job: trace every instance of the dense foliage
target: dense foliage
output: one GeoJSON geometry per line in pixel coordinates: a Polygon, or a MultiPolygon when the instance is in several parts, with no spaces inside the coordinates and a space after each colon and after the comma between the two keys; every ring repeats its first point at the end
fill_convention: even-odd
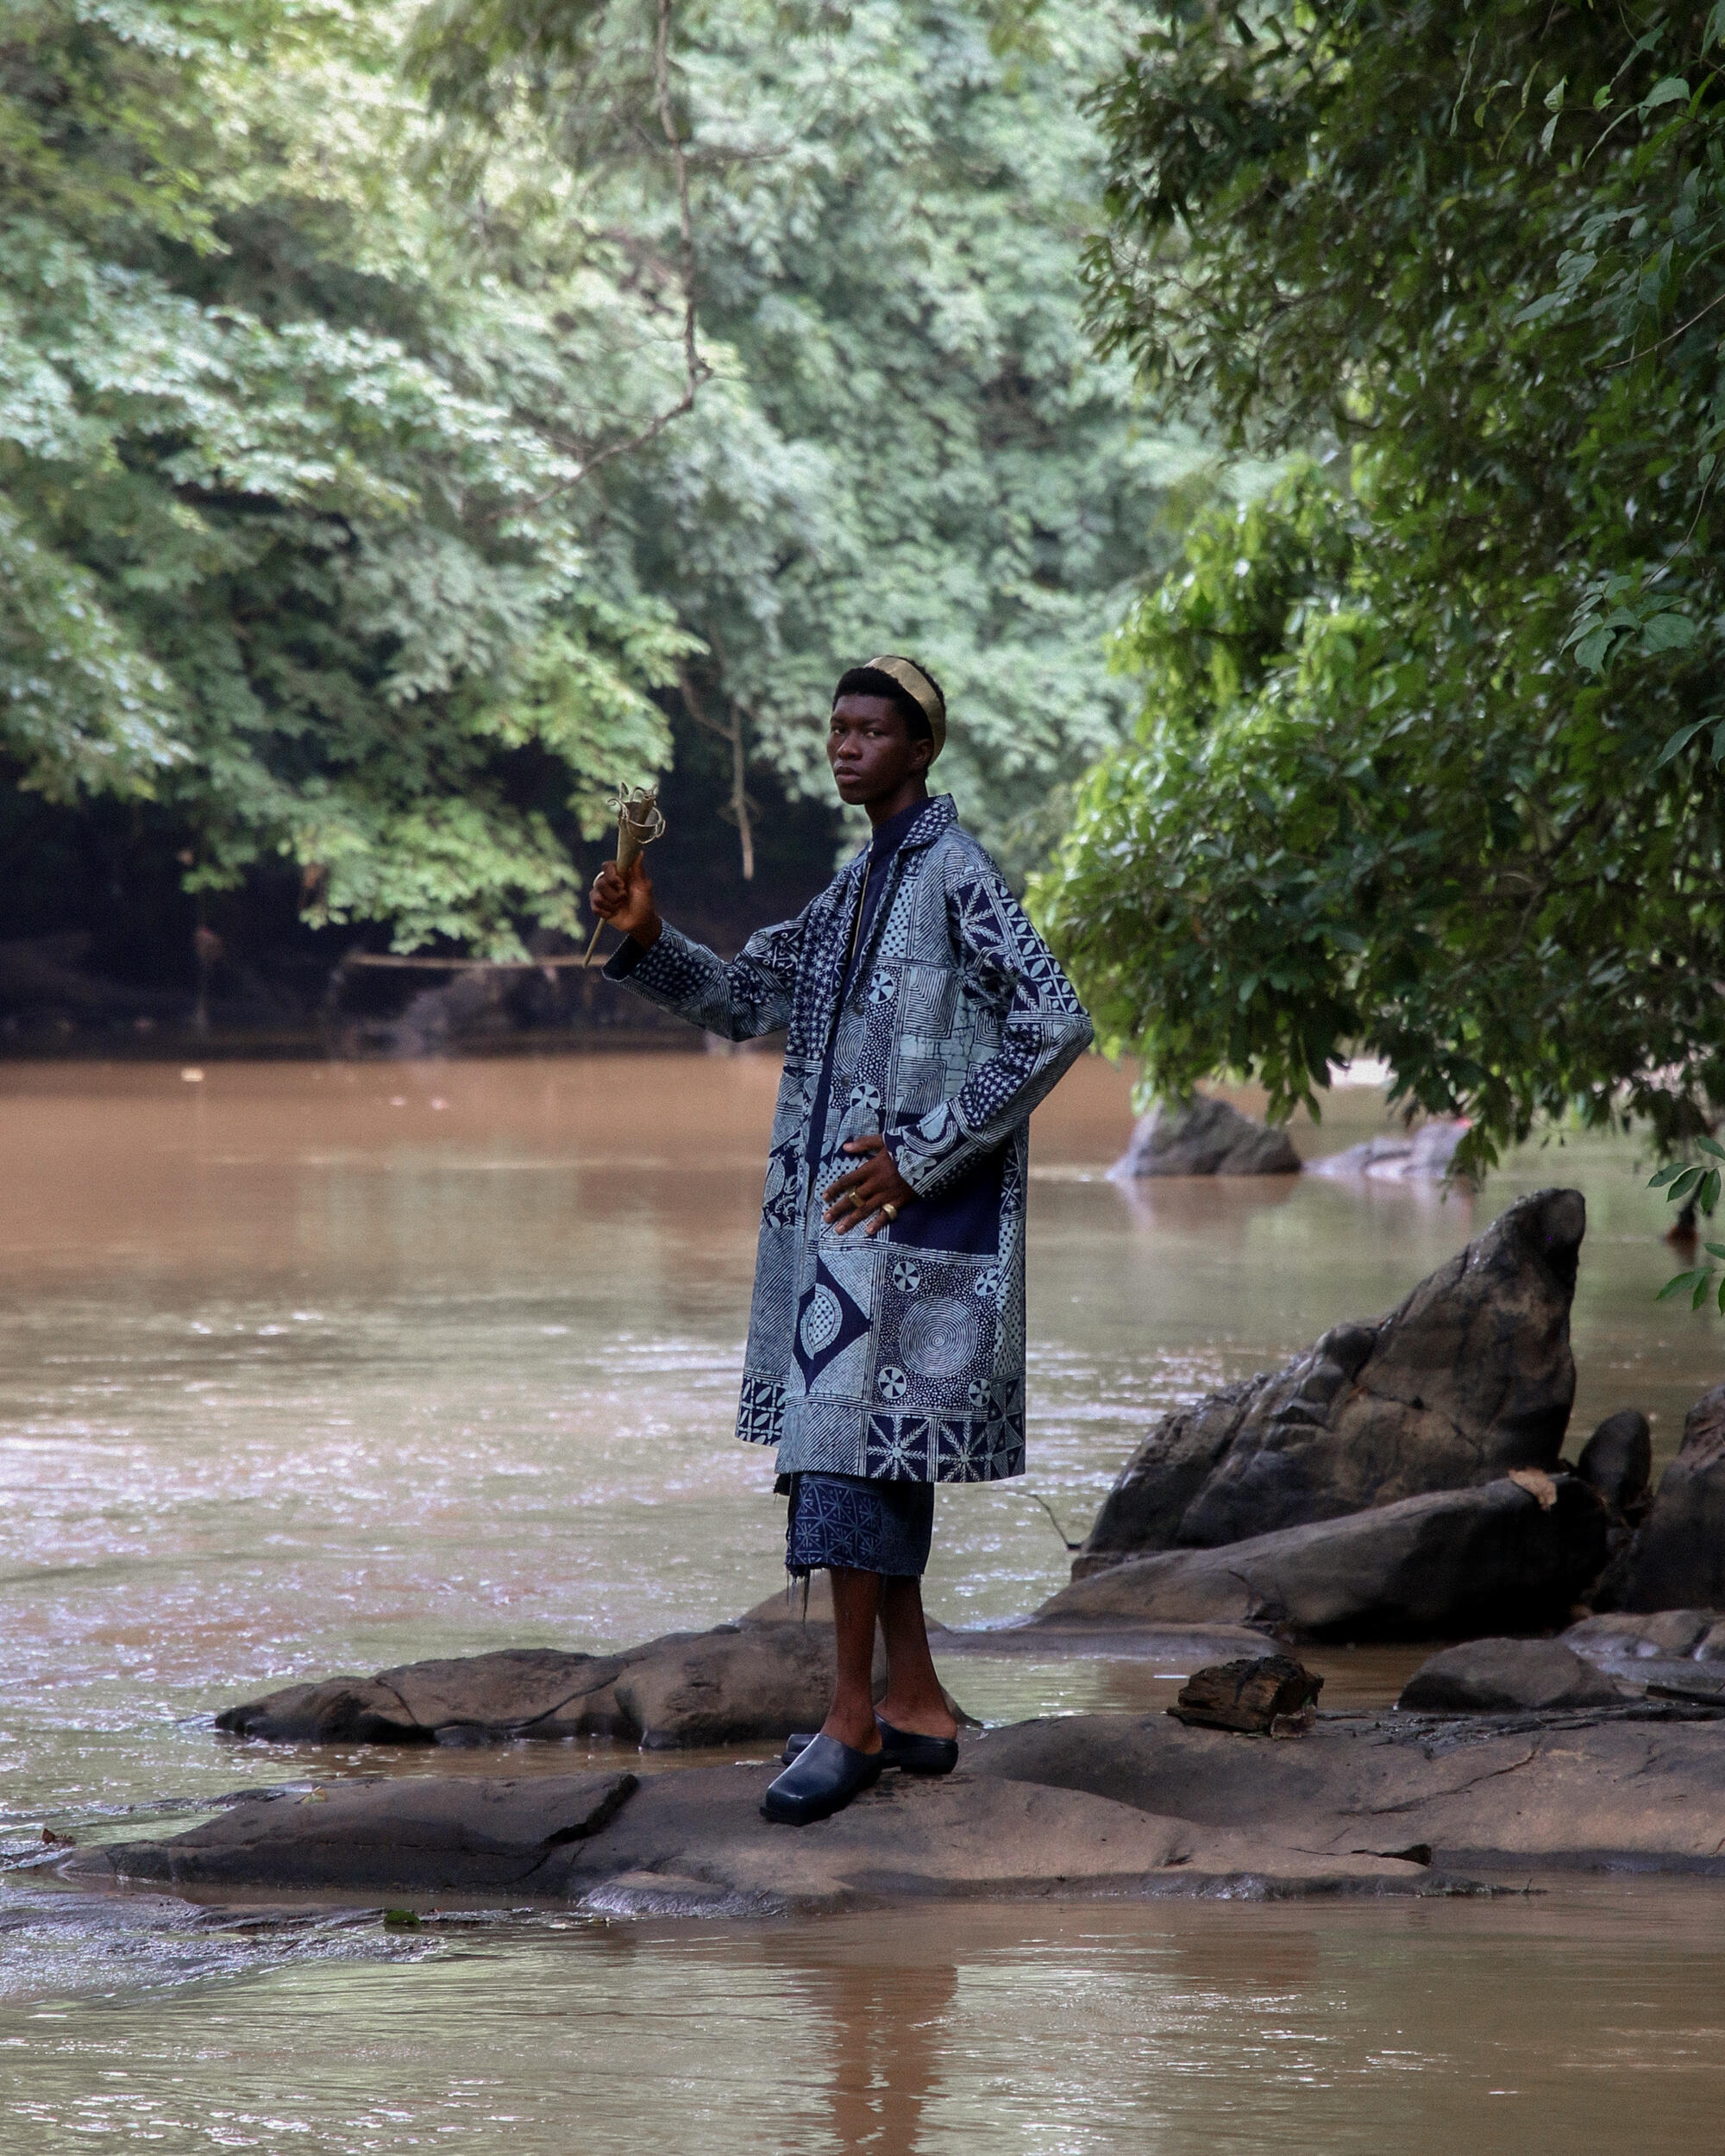
{"type": "Polygon", "coordinates": [[[837,672],[881,645],[919,650],[945,681],[955,721],[946,776],[974,822],[1020,862],[1045,851],[1057,789],[1125,730],[1130,699],[1102,663],[1170,480],[1203,461],[1195,436],[1137,434],[1125,360],[1099,361],[1082,331],[1079,253],[1100,181],[1100,140],[1080,101],[1124,47],[1113,14],[1053,0],[1023,21],[981,0],[865,0],[846,9],[759,0],[18,0],[0,31],[0,754],[15,780],[63,802],[131,794],[197,890],[232,887],[274,859],[297,865],[311,919],[386,923],[402,948],[440,937],[504,953],[530,929],[579,926],[578,837],[601,835],[608,790],[683,757],[724,773],[701,812],[751,818],[751,797],[828,793],[819,743],[837,672]]]}
{"type": "Polygon", "coordinates": [[[574,805],[597,830],[605,785],[663,761],[668,734],[648,689],[668,675],[681,646],[663,606],[616,607],[595,589],[568,503],[588,396],[626,374],[580,263],[537,264],[528,288],[416,162],[426,126],[394,84],[388,16],[281,0],[172,0],[118,9],[86,0],[25,0],[0,39],[0,743],[25,783],[61,798],[120,789],[166,804],[193,887],[233,884],[262,856],[297,861],[314,917],[387,920],[405,943],[440,933],[509,950],[521,921],[568,929],[578,923],[573,865],[547,812],[574,805]]]}
{"type": "MultiPolygon", "coordinates": [[[[1130,10],[1047,0],[1027,34],[1002,30],[1008,10],[945,0],[860,0],[847,8],[762,0],[680,0],[672,20],[677,124],[687,141],[700,332],[717,378],[692,417],[612,476],[613,561],[632,591],[669,597],[704,652],[686,674],[688,707],[723,731],[740,728],[750,757],[790,791],[829,795],[820,742],[831,684],[844,667],[884,647],[919,653],[942,680],[953,714],[952,745],[939,774],[984,837],[1018,863],[1038,858],[1058,826],[1050,798],[1126,730],[1130,699],[1107,671],[1102,645],[1143,571],[1164,490],[1205,457],[1190,429],[1152,436],[1134,428],[1127,366],[1099,360],[1082,329],[1080,254],[1101,183],[1100,141],[1081,103],[1123,48],[1130,10]]],[[[570,173],[613,175],[590,199],[591,213],[669,259],[676,251],[676,199],[659,146],[615,124],[649,71],[653,15],[646,6],[571,9],[561,0],[440,0],[423,18],[417,55],[437,105],[479,158],[488,134],[507,160],[530,125],[570,173]]]]}
{"type": "Polygon", "coordinates": [[[1147,678],[1138,741],[1088,780],[1073,836],[1038,895],[1041,915],[1113,1041],[1143,1054],[1150,1086],[1178,1092],[1220,1068],[1259,1075],[1283,1110],[1325,1083],[1329,1061],[1361,1048],[1389,1059],[1406,1105],[1471,1116],[1473,1165],[1544,1113],[1643,1114],[1674,1144],[1725,1108],[1720,919],[1725,865],[1725,573],[1714,502],[1725,426],[1719,342],[1725,286],[1725,104],[1718,68],[1725,9],[1376,0],[1176,10],[1107,91],[1111,227],[1090,260],[1097,320],[1170,411],[1202,404],[1244,445],[1334,442],[1331,487],[1307,470],[1261,511],[1214,517],[1191,536],[1186,565],[1141,607],[1121,651],[1147,678]]]}

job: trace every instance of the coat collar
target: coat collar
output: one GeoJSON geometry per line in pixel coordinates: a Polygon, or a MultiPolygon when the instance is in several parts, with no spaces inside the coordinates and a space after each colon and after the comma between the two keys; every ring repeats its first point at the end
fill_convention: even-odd
{"type": "MultiPolygon", "coordinates": [[[[941,837],[957,820],[956,805],[950,794],[930,796],[900,841],[894,854],[926,847],[941,837]]],[[[849,866],[853,870],[868,861],[870,849],[867,844],[849,866]]]]}

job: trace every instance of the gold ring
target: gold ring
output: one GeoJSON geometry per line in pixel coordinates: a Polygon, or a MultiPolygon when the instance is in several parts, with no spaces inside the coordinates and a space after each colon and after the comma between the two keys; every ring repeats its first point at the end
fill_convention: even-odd
{"type": "Polygon", "coordinates": [[[881,1209],[887,1219],[890,1222],[895,1221],[899,1214],[899,1207],[894,1204],[888,1202],[883,1204],[881,1209]]]}

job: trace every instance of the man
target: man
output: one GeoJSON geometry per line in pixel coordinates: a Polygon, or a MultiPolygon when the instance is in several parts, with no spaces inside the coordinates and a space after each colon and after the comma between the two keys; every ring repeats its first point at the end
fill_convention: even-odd
{"type": "Polygon", "coordinates": [[[762,1808],[768,1818],[794,1824],[829,1815],[874,1782],[884,1764],[939,1774],[957,1763],[957,1730],[930,1656],[920,1596],[938,1482],[993,1481],[1024,1471],[1024,1228],[1028,1116],[1091,1038],[1092,1027],[1067,981],[983,849],[958,826],[950,796],[929,797],[925,774],[946,741],[945,701],[927,668],[891,654],[845,674],[835,692],[826,749],[841,799],[869,813],[872,842],[794,920],[757,932],[730,965],[661,922],[643,862],[600,871],[591,904],[628,937],[606,975],[719,1036],[738,1039],[787,1029],[785,1062],[771,1141],[737,1434],[778,1448],[779,1485],[789,1496],[787,1564],[794,1574],[830,1570],[836,1624],[837,1689],[820,1733],[793,1743],[762,1808]],[[869,1682],[877,1619],[886,1641],[889,1683],[876,1711],[869,1682]]]}

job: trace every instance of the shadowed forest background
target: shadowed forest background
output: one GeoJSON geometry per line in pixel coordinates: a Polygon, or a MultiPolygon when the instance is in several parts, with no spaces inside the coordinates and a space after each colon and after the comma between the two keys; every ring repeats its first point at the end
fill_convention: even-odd
{"type": "Polygon", "coordinates": [[[724,949],[803,902],[854,838],[831,805],[820,742],[836,674],[881,645],[918,653],[944,681],[954,730],[939,774],[1066,959],[1107,1040],[1170,1093],[1223,1071],[1262,1080],[1278,1110],[1311,1098],[1348,1051],[1382,1056],[1403,1106],[1472,1118],[1469,1165],[1546,1118],[1645,1118],[1668,1150],[1712,1128],[1725,1098],[1718,898],[1725,880],[1721,567],[1714,543],[1725,200],[1719,8],[1087,6],[1076,1],[451,0],[355,8],[310,0],[22,0],[0,31],[0,1018],[12,1050],[135,1049],[207,1023],[212,1044],[306,1044],[345,998],[349,1049],[557,1031],[617,1014],[571,972],[480,976],[414,1036],[399,1007],[442,975],[331,974],[350,952],[548,957],[579,949],[614,785],[660,774],[671,830],[653,859],[667,911],[724,949]]]}

